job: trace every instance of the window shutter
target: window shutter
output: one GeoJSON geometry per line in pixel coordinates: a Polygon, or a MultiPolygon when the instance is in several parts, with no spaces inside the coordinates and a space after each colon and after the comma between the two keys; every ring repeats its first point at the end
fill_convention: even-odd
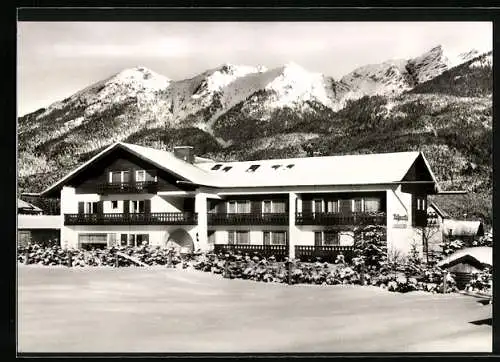
{"type": "Polygon", "coordinates": [[[129,175],[129,183],[131,183],[131,184],[136,182],[136,176],[135,171],[131,168],[128,169],[129,175]]]}
{"type": "Polygon", "coordinates": [[[103,207],[103,201],[99,201],[97,204],[97,213],[102,215],[103,213],[104,208],[103,207]]]}
{"type": "Polygon", "coordinates": [[[78,212],[79,214],[83,214],[84,212],[84,202],[78,202],[78,212]]]}
{"type": "Polygon", "coordinates": [[[302,212],[305,214],[311,213],[312,211],[312,200],[303,199],[302,204],[302,212]]]}
{"type": "Polygon", "coordinates": [[[268,231],[264,231],[263,234],[263,244],[266,245],[270,245],[270,232],[268,231]]]}
{"type": "Polygon", "coordinates": [[[314,245],[317,246],[321,246],[322,244],[322,232],[319,231],[314,233],[314,245]]]}
{"type": "Polygon", "coordinates": [[[352,208],[352,203],[351,199],[343,199],[341,200],[340,201],[340,212],[343,214],[347,214],[351,212],[352,208]]]}
{"type": "Polygon", "coordinates": [[[130,212],[130,204],[129,206],[130,200],[124,200],[123,203],[123,213],[125,214],[129,214],[130,212]]]}
{"type": "Polygon", "coordinates": [[[151,212],[151,201],[152,200],[148,199],[144,201],[144,211],[146,214],[150,214],[151,212]]]}
{"type": "Polygon", "coordinates": [[[222,213],[223,214],[227,213],[227,210],[226,201],[222,200],[223,201],[217,201],[216,207],[215,211],[218,213],[222,213]]]}
{"type": "Polygon", "coordinates": [[[253,200],[251,203],[251,213],[256,214],[260,214],[262,211],[262,202],[259,200],[253,200]]]}

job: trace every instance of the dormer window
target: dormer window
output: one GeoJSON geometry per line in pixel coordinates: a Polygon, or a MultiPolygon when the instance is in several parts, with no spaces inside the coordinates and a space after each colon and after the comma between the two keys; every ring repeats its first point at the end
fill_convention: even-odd
{"type": "Polygon", "coordinates": [[[247,170],[247,172],[256,172],[254,171],[260,167],[260,165],[251,165],[247,170]]]}
{"type": "Polygon", "coordinates": [[[222,166],[222,164],[218,164],[214,165],[211,169],[212,170],[219,170],[222,166]]]}

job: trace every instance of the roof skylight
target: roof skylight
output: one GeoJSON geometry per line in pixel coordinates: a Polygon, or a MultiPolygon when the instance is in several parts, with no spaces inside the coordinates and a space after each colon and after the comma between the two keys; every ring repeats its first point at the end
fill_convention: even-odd
{"type": "Polygon", "coordinates": [[[247,172],[253,172],[261,166],[259,165],[251,165],[247,170],[247,172]]]}
{"type": "Polygon", "coordinates": [[[233,167],[231,166],[227,166],[223,168],[223,171],[227,172],[228,171],[233,167]]]}
{"type": "Polygon", "coordinates": [[[274,170],[276,170],[280,167],[282,166],[278,164],[279,165],[275,165],[271,166],[274,170]]]}
{"type": "Polygon", "coordinates": [[[288,167],[286,168],[290,169],[294,167],[296,165],[292,164],[290,164],[286,166],[288,167]]]}
{"type": "Polygon", "coordinates": [[[222,164],[218,164],[214,165],[211,169],[212,170],[217,170],[221,168],[222,164]]]}

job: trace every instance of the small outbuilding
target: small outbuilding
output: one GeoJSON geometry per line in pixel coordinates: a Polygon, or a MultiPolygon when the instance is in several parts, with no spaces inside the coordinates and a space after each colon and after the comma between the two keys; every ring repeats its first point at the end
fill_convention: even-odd
{"type": "Polygon", "coordinates": [[[459,250],[445,258],[436,265],[456,275],[457,285],[459,289],[464,289],[466,284],[471,278],[473,273],[482,271],[488,267],[492,267],[493,263],[492,252],[492,247],[472,247],[459,250]]]}

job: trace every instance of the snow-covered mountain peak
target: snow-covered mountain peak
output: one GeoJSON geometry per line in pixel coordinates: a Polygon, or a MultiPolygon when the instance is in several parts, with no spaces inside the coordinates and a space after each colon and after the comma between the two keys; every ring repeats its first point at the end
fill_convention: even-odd
{"type": "Polygon", "coordinates": [[[171,80],[170,79],[147,68],[143,66],[139,66],[131,68],[123,70],[112,77],[106,82],[108,84],[113,83],[118,84],[142,86],[142,87],[154,90],[158,90],[166,88],[170,84],[171,80]]]}
{"type": "Polygon", "coordinates": [[[294,62],[289,62],[277,70],[278,74],[264,89],[271,91],[275,94],[271,103],[271,107],[277,107],[288,106],[306,101],[317,101],[327,106],[333,106],[332,97],[333,97],[329,82],[329,78],[320,73],[311,72],[294,62]]]}

